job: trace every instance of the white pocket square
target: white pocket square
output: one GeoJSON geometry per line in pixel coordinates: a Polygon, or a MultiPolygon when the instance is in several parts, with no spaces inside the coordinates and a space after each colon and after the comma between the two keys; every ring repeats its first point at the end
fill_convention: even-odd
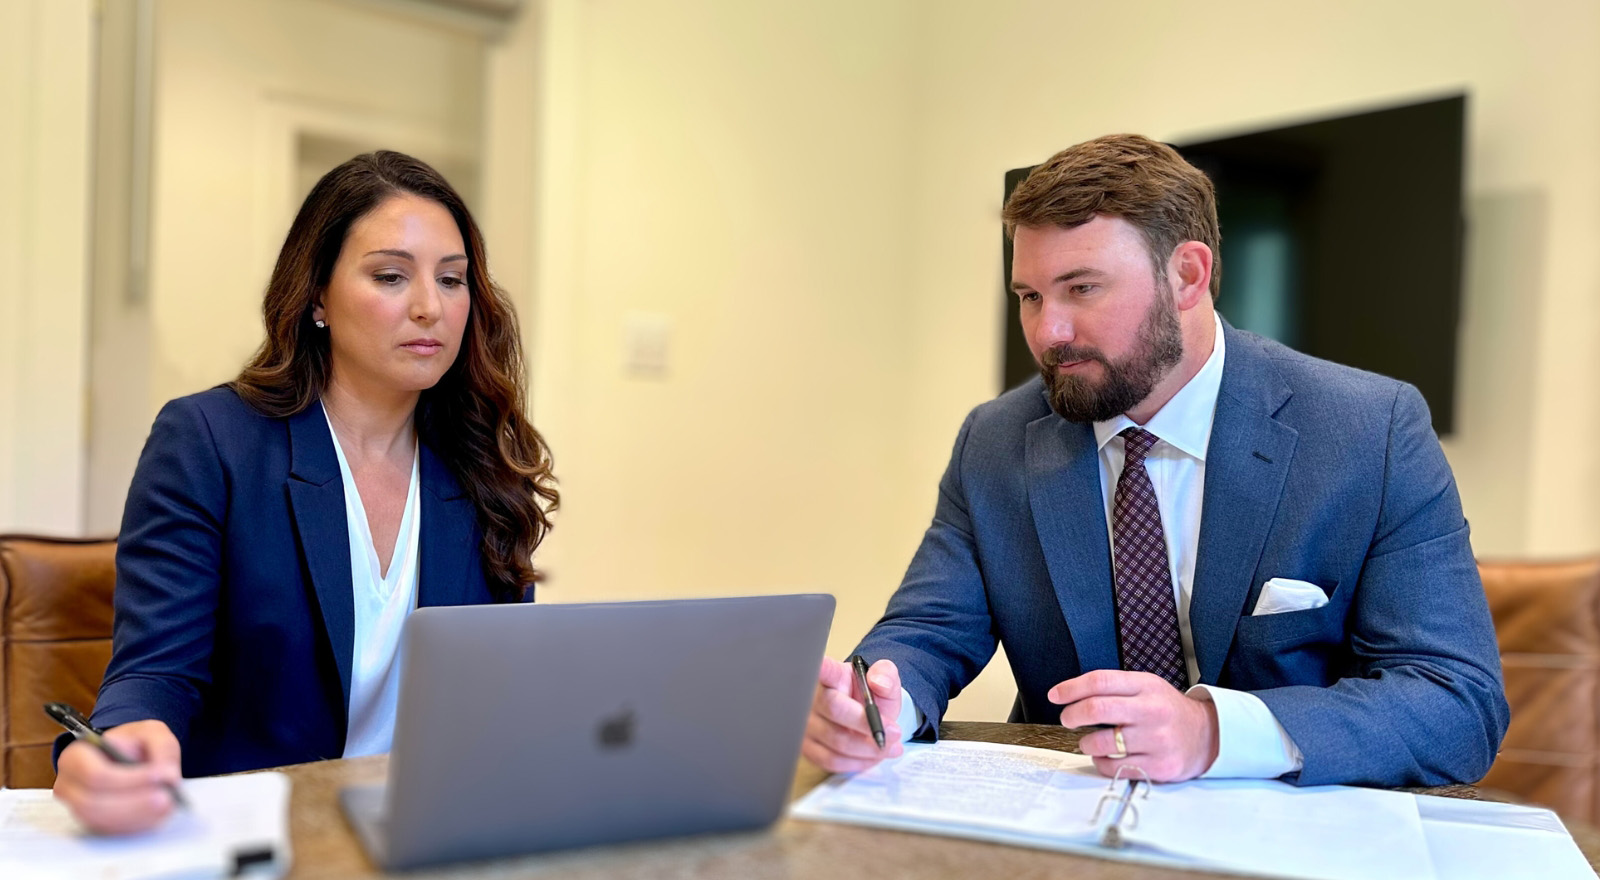
{"type": "Polygon", "coordinates": [[[1252,615],[1257,616],[1319,608],[1328,603],[1328,598],[1321,587],[1308,582],[1285,578],[1273,578],[1264,583],[1252,615]]]}

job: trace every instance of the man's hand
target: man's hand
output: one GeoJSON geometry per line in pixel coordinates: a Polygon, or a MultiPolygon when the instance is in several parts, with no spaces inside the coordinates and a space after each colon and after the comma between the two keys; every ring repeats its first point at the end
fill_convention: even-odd
{"type": "Polygon", "coordinates": [[[180,745],[170,730],[162,721],[146,720],[120,725],[104,732],[105,739],[121,753],[141,763],[122,766],[111,761],[100,750],[84,742],[73,742],[60,755],[54,793],[89,830],[103,834],[124,834],[155,828],[175,807],[166,784],[177,784],[181,778],[180,745]]]}
{"type": "Polygon", "coordinates": [[[1057,684],[1047,693],[1050,701],[1064,705],[1060,718],[1064,727],[1111,725],[1115,728],[1086,733],[1080,740],[1080,751],[1093,758],[1097,771],[1112,777],[1121,766],[1137,767],[1158,783],[1193,779],[1209,769],[1217,758],[1219,739],[1216,709],[1210,701],[1186,697],[1163,679],[1150,673],[1115,670],[1097,670],[1057,684]],[[1118,754],[1116,735],[1120,731],[1127,754],[1118,754]]]}
{"type": "Polygon", "coordinates": [[[802,755],[818,767],[833,773],[853,773],[868,769],[886,758],[897,757],[903,753],[902,734],[898,723],[902,693],[898,670],[890,660],[881,660],[870,667],[867,678],[881,715],[886,739],[885,747],[880,751],[870,732],[861,694],[855,685],[854,676],[848,664],[824,657],[802,748],[802,755]]]}

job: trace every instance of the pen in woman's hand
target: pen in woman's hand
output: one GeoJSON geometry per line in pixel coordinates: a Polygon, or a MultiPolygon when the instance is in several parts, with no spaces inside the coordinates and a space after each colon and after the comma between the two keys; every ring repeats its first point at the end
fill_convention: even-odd
{"type": "MultiPolygon", "coordinates": [[[[75,737],[99,749],[109,760],[120,765],[136,765],[141,763],[124,754],[105,739],[100,731],[91,726],[86,718],[74,708],[66,704],[58,702],[44,704],[44,711],[54,720],[75,737]]],[[[163,785],[171,796],[175,805],[187,808],[187,803],[176,785],[165,781],[163,785]]]]}
{"type": "Polygon", "coordinates": [[[868,666],[863,658],[858,654],[850,657],[850,663],[854,672],[855,680],[863,695],[863,700],[869,727],[877,746],[881,750],[885,747],[886,739],[881,717],[872,692],[867,681],[868,666]]]}

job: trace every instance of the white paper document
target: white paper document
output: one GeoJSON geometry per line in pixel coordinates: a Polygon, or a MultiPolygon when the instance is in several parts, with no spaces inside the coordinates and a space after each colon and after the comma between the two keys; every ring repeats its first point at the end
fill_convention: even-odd
{"type": "MultiPolygon", "coordinates": [[[[946,741],[930,745],[908,744],[905,755],[856,776],[830,778],[792,806],[791,816],[966,837],[1122,859],[1249,875],[1324,880],[1425,880],[1432,877],[1513,876],[1516,871],[1483,871],[1471,860],[1449,856],[1446,871],[1439,850],[1457,844],[1453,837],[1436,842],[1428,832],[1419,802],[1447,800],[1389,791],[1338,786],[1298,788],[1275,780],[1205,780],[1137,788],[1131,801],[1136,814],[1120,823],[1127,845],[1112,849],[1099,845],[1112,803],[1098,809],[1109,788],[1114,798],[1127,783],[1110,783],[1085,756],[1034,748],[986,743],[946,741]]],[[[1498,847],[1524,848],[1544,854],[1530,863],[1550,866],[1544,877],[1593,877],[1569,836],[1549,811],[1511,807],[1540,815],[1540,827],[1506,829],[1502,805],[1465,802],[1473,808],[1455,813],[1457,826],[1498,847]],[[1575,865],[1560,854],[1563,846],[1579,858],[1575,865]]]]}
{"type": "Polygon", "coordinates": [[[47,789],[0,790],[0,878],[7,880],[37,880],[92,877],[98,880],[151,880],[238,876],[274,877],[286,871],[290,861],[288,825],[289,781],[282,773],[270,772],[187,780],[181,786],[190,808],[176,810],[161,827],[146,833],[116,837],[89,835],[47,789]]]}
{"type": "Polygon", "coordinates": [[[1595,878],[1595,873],[1556,813],[1544,808],[1420,795],[1417,800],[1437,874],[1443,878],[1595,878]]]}

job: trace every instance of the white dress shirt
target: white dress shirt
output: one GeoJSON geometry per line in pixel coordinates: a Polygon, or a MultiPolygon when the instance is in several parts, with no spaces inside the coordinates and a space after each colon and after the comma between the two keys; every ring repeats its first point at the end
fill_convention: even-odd
{"type": "MultiPolygon", "coordinates": [[[[1140,427],[1159,438],[1144,460],[1156,496],[1166,540],[1184,658],[1190,682],[1199,680],[1189,613],[1199,540],[1207,452],[1225,360],[1225,342],[1220,318],[1214,318],[1216,329],[1214,350],[1199,372],[1142,426],[1124,415],[1092,424],[1099,450],[1100,479],[1109,539],[1115,485],[1123,467],[1125,443],[1118,433],[1130,427],[1140,427]]],[[[1196,685],[1188,690],[1190,696],[1213,701],[1218,715],[1220,753],[1204,777],[1270,778],[1301,769],[1303,758],[1299,750],[1262,700],[1249,693],[1207,685],[1196,685]]],[[[921,725],[922,713],[911,705],[909,694],[903,693],[901,728],[905,737],[921,725]]]]}
{"type": "Polygon", "coordinates": [[[343,482],[353,590],[354,624],[351,679],[344,758],[389,752],[391,746],[396,713],[400,664],[400,637],[405,617],[416,607],[420,527],[419,454],[414,457],[404,511],[387,573],[382,571],[364,506],[345,454],[330,421],[329,425],[343,482]]]}

